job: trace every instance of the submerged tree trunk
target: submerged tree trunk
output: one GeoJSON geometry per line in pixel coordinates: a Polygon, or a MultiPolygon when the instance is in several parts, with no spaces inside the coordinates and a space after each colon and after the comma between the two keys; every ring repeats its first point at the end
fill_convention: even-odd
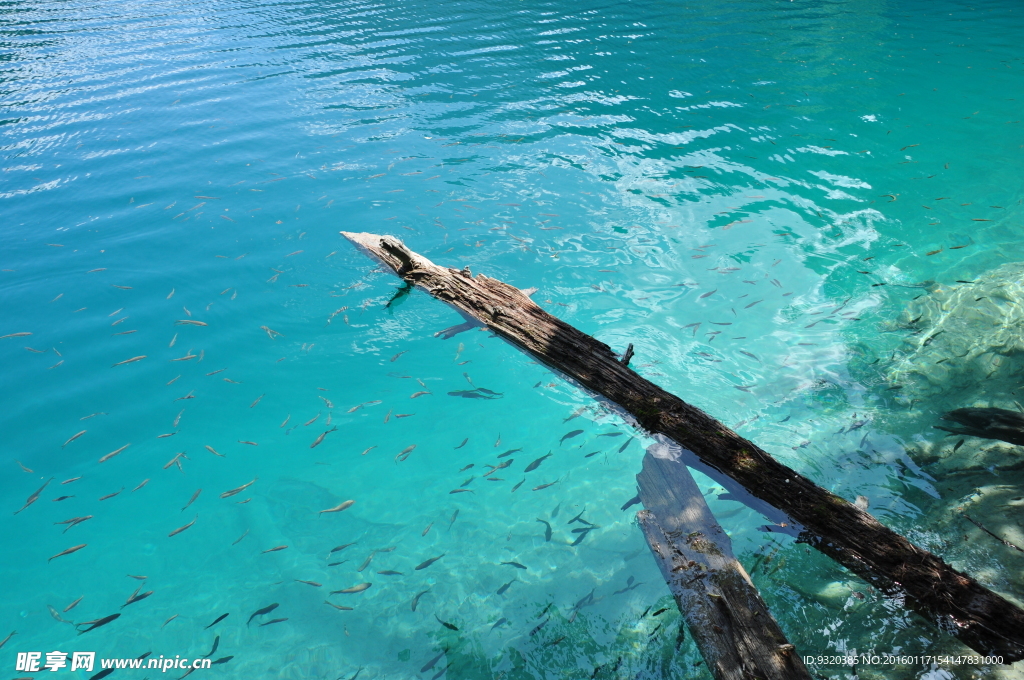
{"type": "Polygon", "coordinates": [[[412,251],[394,237],[371,234],[341,232],[347,238],[393,269],[400,277],[485,324],[490,330],[588,389],[603,396],[628,411],[647,432],[664,435],[692,453],[709,468],[731,478],[758,499],[785,513],[800,532],[800,538],[886,592],[905,594],[909,606],[981,654],[1002,656],[1004,664],[1024,658],[1024,611],[878,522],[874,517],[773,459],[769,454],[708,415],[633,372],[605,344],[545,312],[519,289],[494,279],[436,265],[412,251]]]}
{"type": "Polygon", "coordinates": [[[716,680],[810,680],[810,675],[793,645],[789,643],[744,569],[732,553],[731,541],[715,519],[684,463],[655,457],[648,453],[644,456],[642,472],[637,476],[641,501],[646,509],[638,513],[637,519],[691,634],[716,680]]]}

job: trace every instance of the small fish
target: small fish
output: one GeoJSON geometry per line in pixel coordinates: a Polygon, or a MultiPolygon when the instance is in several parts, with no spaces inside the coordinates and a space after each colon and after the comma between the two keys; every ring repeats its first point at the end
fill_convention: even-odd
{"type": "Polygon", "coordinates": [[[432,564],[446,555],[446,553],[444,553],[437,557],[431,558],[427,560],[415,567],[415,570],[421,570],[426,568],[432,565],[432,564]]]}
{"type": "Polygon", "coordinates": [[[432,523],[428,524],[421,534],[421,536],[425,536],[430,530],[432,526],[433,523],[431,522],[432,523]]]}
{"type": "Polygon", "coordinates": [[[178,613],[169,618],[161,625],[161,629],[174,619],[178,617],[178,613]]]}
{"type": "Polygon", "coordinates": [[[574,430],[564,435],[561,439],[559,444],[564,443],[565,440],[575,437],[583,433],[583,430],[574,430]]]}
{"type": "Polygon", "coordinates": [[[283,550],[289,547],[286,545],[282,545],[280,546],[276,546],[263,551],[259,554],[264,554],[283,550]]]}
{"type": "Polygon", "coordinates": [[[392,357],[391,356],[390,362],[394,362],[403,355],[403,354],[408,352],[408,350],[406,350],[398,353],[392,357]]]}
{"type": "Polygon", "coordinates": [[[953,450],[955,452],[965,443],[965,439],[960,439],[954,447],[953,450]]]}
{"type": "Polygon", "coordinates": [[[411,611],[415,612],[421,597],[429,592],[429,589],[420,592],[415,595],[411,603],[411,611]]]}
{"type": "Polygon", "coordinates": [[[523,479],[512,487],[511,492],[514,493],[525,481],[525,476],[523,479]]]}
{"type": "Polygon", "coordinates": [[[246,537],[249,532],[249,529],[245,529],[247,530],[237,539],[232,543],[232,547],[233,546],[237,544],[246,537]]]}
{"type": "Polygon", "coordinates": [[[515,449],[511,449],[498,455],[497,458],[502,458],[522,450],[522,448],[517,448],[515,449]]]}
{"type": "Polygon", "coordinates": [[[534,470],[538,468],[546,458],[550,457],[552,454],[550,451],[549,453],[537,459],[531,463],[525,468],[524,472],[529,472],[534,470]]]}
{"type": "Polygon", "coordinates": [[[305,580],[295,579],[295,581],[301,583],[315,587],[322,587],[322,584],[316,582],[310,581],[305,580]]]}
{"type": "Polygon", "coordinates": [[[147,484],[149,480],[149,478],[145,478],[139,485],[133,489],[131,493],[133,493],[147,484]]]}
{"type": "Polygon", "coordinates": [[[339,546],[336,548],[331,548],[329,555],[333,555],[334,553],[339,552],[350,546],[354,546],[356,542],[354,541],[351,543],[347,543],[343,546],[339,546]]]}
{"type": "Polygon", "coordinates": [[[459,514],[459,509],[456,509],[452,515],[450,519],[449,528],[449,530],[456,520],[459,514]]]}
{"type": "Polygon", "coordinates": [[[375,448],[377,448],[376,444],[375,446],[372,446],[364,450],[361,455],[365,455],[370,451],[375,448]]]}
{"type": "Polygon", "coordinates": [[[392,570],[385,570],[381,571],[378,571],[377,574],[390,576],[391,575],[405,575],[403,574],[405,573],[392,570]]]}
{"type": "Polygon", "coordinates": [[[52,481],[53,477],[51,477],[46,483],[35,492],[29,496],[24,505],[18,511],[14,512],[15,515],[19,513],[35,502],[51,481],[52,481]]]}
{"type": "Polygon", "coordinates": [[[330,594],[351,594],[363,592],[373,585],[370,583],[363,583],[352,587],[344,589],[330,592],[330,594]]]}
{"type": "Polygon", "coordinates": [[[550,542],[552,535],[552,529],[550,524],[547,521],[540,519],[535,520],[542,523],[545,525],[545,540],[550,542]]]}
{"type": "Polygon", "coordinates": [[[703,299],[708,297],[718,291],[715,288],[714,290],[704,293],[697,298],[699,299],[703,299]]]}
{"type": "Polygon", "coordinates": [[[202,490],[201,488],[194,493],[188,502],[181,510],[182,511],[191,505],[199,496],[202,490]]]}
{"type": "Polygon", "coordinates": [[[212,446],[206,445],[205,444],[205,448],[213,454],[220,457],[225,457],[224,455],[217,452],[212,446]]]}
{"type": "Polygon", "coordinates": [[[250,409],[254,407],[258,404],[265,394],[261,394],[250,406],[250,409]]]}
{"type": "Polygon", "coordinates": [[[184,531],[194,525],[197,520],[198,516],[198,514],[191,522],[176,529],[169,533],[167,537],[172,537],[184,531]]]}
{"type": "Polygon", "coordinates": [[[68,439],[62,446],[63,448],[68,444],[84,435],[88,430],[82,430],[68,439]]]}
{"type": "Polygon", "coordinates": [[[88,546],[85,544],[81,544],[76,546],[69,548],[59,553],[52,556],[48,559],[48,562],[56,558],[70,554],[78,551],[88,546]]]}
{"type": "Polygon", "coordinates": [[[329,605],[338,610],[345,611],[351,611],[355,609],[347,606],[337,605],[326,600],[325,599],[324,603],[329,605]]]}
{"type": "Polygon", "coordinates": [[[435,618],[446,628],[450,630],[457,631],[460,629],[452,624],[448,622],[441,620],[435,613],[435,618]]]}
{"type": "Polygon", "coordinates": [[[524,570],[528,570],[527,567],[517,562],[511,561],[500,562],[503,565],[507,565],[515,567],[524,570]]]}
{"type": "Polygon", "coordinates": [[[32,335],[32,332],[19,332],[5,335],[0,337],[0,339],[3,339],[17,337],[23,337],[32,335]]]}
{"type": "Polygon", "coordinates": [[[64,608],[63,612],[65,613],[69,611],[79,604],[84,597],[83,595],[64,608]]]}
{"type": "Polygon", "coordinates": [[[332,432],[338,429],[335,425],[331,430],[328,430],[320,434],[316,440],[310,445],[310,448],[314,448],[322,442],[328,433],[332,432]]]}
{"type": "MultiPolygon", "coordinates": [[[[148,591],[141,594],[137,594],[133,593],[125,603],[120,607],[123,608],[129,605],[147,598],[152,595],[155,591],[148,591]]],[[[138,593],[138,590],[135,591],[138,593]]]]}
{"type": "Polygon", "coordinates": [[[558,481],[557,479],[556,481],[549,483],[543,484],[532,489],[534,491],[541,490],[549,487],[559,482],[558,481]]]}
{"type": "Polygon", "coordinates": [[[571,546],[575,546],[580,544],[587,535],[592,529],[588,526],[587,528],[574,530],[574,532],[579,532],[579,535],[575,541],[570,544],[571,546]]]}
{"type": "Polygon", "coordinates": [[[304,426],[309,426],[319,418],[322,412],[318,412],[316,416],[315,416],[304,424],[304,426]]]}
{"type": "Polygon", "coordinates": [[[190,319],[184,320],[176,320],[174,324],[181,325],[209,326],[204,322],[199,321],[190,319]]]}
{"type": "Polygon", "coordinates": [[[507,618],[503,617],[502,616],[496,623],[492,625],[491,630],[493,630],[498,627],[507,622],[507,618]]]}
{"type": "Polygon", "coordinates": [[[258,476],[252,480],[252,481],[232,490],[224,492],[220,494],[220,498],[227,498],[236,495],[250,486],[258,480],[258,476]]]}
{"type": "Polygon", "coordinates": [[[75,626],[82,626],[87,625],[91,627],[79,631],[79,635],[83,634],[107,624],[120,617],[121,613],[116,613],[96,620],[77,624],[75,626]]]}
{"type": "Polygon", "coordinates": [[[64,620],[60,615],[52,606],[48,605],[47,606],[52,618],[59,622],[66,623],[70,623],[68,624],[74,625],[73,621],[64,620]]]}
{"type": "Polygon", "coordinates": [[[221,621],[227,617],[231,613],[225,613],[220,616],[216,619],[210,624],[204,628],[204,630],[208,629],[221,621]]]}
{"type": "Polygon", "coordinates": [[[586,407],[580,407],[569,416],[563,420],[563,424],[568,422],[573,419],[580,416],[586,411],[586,407]]]}
{"type": "Polygon", "coordinates": [[[433,668],[440,659],[447,653],[447,649],[441,652],[434,657],[425,665],[421,668],[420,672],[424,673],[433,668]]]}
{"type": "Polygon", "coordinates": [[[355,500],[347,500],[334,507],[320,511],[317,516],[327,513],[339,512],[344,510],[354,504],[355,500]]]}
{"type": "MultiPolygon", "coordinates": [[[[403,456],[407,457],[418,445],[414,444],[407,447],[400,452],[397,456],[403,456]]],[[[404,460],[404,458],[401,459],[404,460]]]]}
{"type": "Polygon", "coordinates": [[[503,595],[507,590],[517,579],[512,579],[512,580],[501,586],[496,592],[497,595],[503,595]]]}
{"type": "Polygon", "coordinates": [[[571,524],[581,520],[582,516],[586,511],[586,507],[584,507],[584,509],[577,515],[568,521],[567,524],[571,524]]]}
{"type": "Polygon", "coordinates": [[[215,637],[211,651],[206,655],[200,658],[208,658],[215,653],[219,646],[220,637],[219,635],[215,637]]]}

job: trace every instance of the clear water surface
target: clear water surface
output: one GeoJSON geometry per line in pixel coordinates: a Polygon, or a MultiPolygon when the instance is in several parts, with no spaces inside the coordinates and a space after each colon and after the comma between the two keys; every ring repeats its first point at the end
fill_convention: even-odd
{"type": "MultiPolygon", "coordinates": [[[[0,499],[11,514],[50,477],[37,502],[0,523],[0,636],[17,629],[0,660],[8,673],[16,651],[91,650],[102,656],[200,656],[220,637],[210,677],[399,678],[710,677],[689,638],[675,651],[680,620],[626,503],[648,439],[531,359],[479,329],[443,341],[433,335],[461,319],[419,291],[385,306],[400,285],[339,237],[340,230],[394,234],[434,261],[532,287],[543,307],[619,350],[633,342],[636,370],[758,442],[779,459],[844,497],[866,496],[876,517],[1017,602],[1024,599],[1024,560],[961,518],[963,503],[1003,537],[1022,542],[1020,472],[1003,459],[974,468],[948,462],[953,440],[931,427],[959,395],[938,403],[893,386],[885,371],[907,353],[907,304],[1023,259],[1024,13],[1017,2],[556,2],[271,1],[43,3],[11,0],[0,6],[0,215],[0,336],[0,356],[0,499]],[[121,618],[84,636],[50,616],[83,596],[62,618],[81,623],[119,612],[121,618]],[[500,394],[492,400],[448,395],[478,386],[500,394]],[[575,542],[578,514],[598,527],[575,542]],[[947,466],[933,470],[920,451],[940,452],[947,466]],[[152,596],[120,609],[139,585],[152,596]],[[280,607],[246,625],[249,615],[273,602],[280,607]],[[327,595],[361,583],[374,584],[362,593],[327,595]],[[513,464],[485,480],[486,465],[513,464]],[[354,499],[342,513],[317,513],[354,499]]],[[[862,650],[944,653],[966,649],[803,544],[757,530],[765,521],[700,476],[709,501],[790,639],[807,655],[862,650]]],[[[910,666],[857,669],[861,677],[976,677],[1009,669],[910,666]]],[[[852,669],[821,665],[818,677],[846,678],[852,669]]],[[[983,440],[969,439],[957,455],[982,450],[983,440]]]]}

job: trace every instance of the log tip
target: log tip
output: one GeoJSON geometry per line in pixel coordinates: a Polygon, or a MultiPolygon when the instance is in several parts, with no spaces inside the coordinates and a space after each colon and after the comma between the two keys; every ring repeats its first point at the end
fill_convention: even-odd
{"type": "Polygon", "coordinates": [[[341,231],[340,234],[350,241],[358,245],[369,248],[379,247],[380,241],[387,237],[378,234],[366,233],[361,233],[341,231]]]}

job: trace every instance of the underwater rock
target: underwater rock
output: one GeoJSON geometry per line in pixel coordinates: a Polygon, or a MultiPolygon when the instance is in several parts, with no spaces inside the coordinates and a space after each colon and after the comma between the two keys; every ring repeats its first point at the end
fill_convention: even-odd
{"type": "Polygon", "coordinates": [[[899,321],[899,327],[913,330],[905,340],[902,354],[886,372],[886,381],[893,386],[899,386],[904,402],[924,404],[933,409],[945,411],[967,404],[1014,407],[1014,392],[1021,384],[1024,373],[1024,263],[1009,263],[988,272],[974,280],[951,287],[933,285],[926,294],[908,304],[899,321]]]}

